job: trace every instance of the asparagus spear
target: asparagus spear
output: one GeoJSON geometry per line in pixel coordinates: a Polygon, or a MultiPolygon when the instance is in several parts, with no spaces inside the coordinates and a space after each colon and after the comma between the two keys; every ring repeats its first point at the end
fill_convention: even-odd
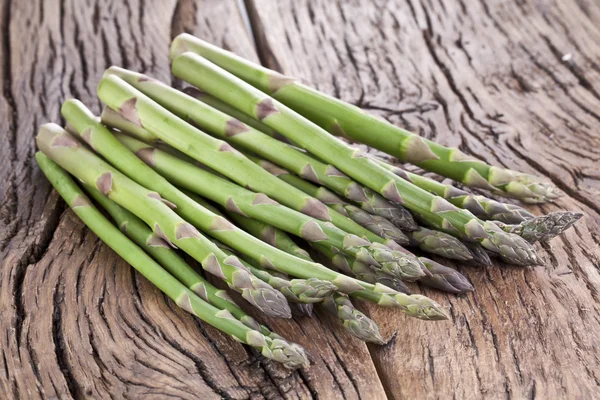
{"type": "MultiPolygon", "coordinates": [[[[296,303],[316,303],[321,302],[327,297],[337,290],[336,286],[330,282],[315,278],[301,279],[287,279],[283,277],[274,275],[245,261],[241,260],[244,266],[254,275],[278,290],[285,296],[288,301],[296,303]]],[[[234,255],[233,250],[217,241],[213,241],[226,255],[234,255]]]]}
{"type": "Polygon", "coordinates": [[[485,197],[472,194],[451,185],[444,184],[423,176],[409,172],[399,167],[391,165],[381,160],[373,158],[378,164],[406,180],[425,190],[433,193],[446,199],[458,207],[466,209],[470,211],[476,216],[482,219],[498,220],[510,224],[520,223],[526,219],[535,217],[530,212],[519,206],[499,202],[485,197]]]}
{"type": "MultiPolygon", "coordinates": [[[[291,304],[300,305],[319,303],[323,303],[324,307],[338,317],[342,323],[343,327],[351,334],[363,340],[379,344],[383,344],[383,340],[379,334],[379,329],[375,322],[354,307],[347,296],[335,293],[335,286],[329,286],[316,282],[313,283],[313,292],[309,295],[311,299],[299,299],[297,293],[290,293],[290,288],[294,286],[294,281],[279,273],[275,276],[261,269],[247,265],[255,275],[282,291],[291,304]]],[[[310,316],[313,309],[299,308],[299,312],[310,316]]],[[[304,290],[305,296],[308,291],[304,290]]],[[[227,249],[223,249],[227,254],[227,249]]]]}
{"type": "Polygon", "coordinates": [[[480,195],[474,195],[453,186],[441,183],[429,178],[408,172],[398,167],[392,166],[380,160],[376,160],[380,165],[406,180],[422,188],[446,199],[456,206],[469,210],[476,216],[482,219],[500,221],[499,226],[507,232],[518,234],[523,237],[531,243],[538,241],[547,241],[560,234],[570,227],[584,215],[580,213],[570,212],[555,212],[547,215],[536,217],[528,211],[520,206],[499,202],[480,195]]]}
{"type": "MultiPolygon", "coordinates": [[[[141,125],[149,131],[174,147],[226,176],[241,185],[265,194],[291,208],[319,219],[330,221],[336,226],[351,234],[379,243],[393,245],[393,241],[386,241],[342,215],[328,208],[324,204],[271,175],[239,153],[226,142],[212,138],[162,107],[139,91],[116,76],[109,70],[99,84],[98,95],[108,106],[119,110],[122,116],[141,125]]],[[[362,250],[367,253],[372,251],[365,245],[362,250]]]]}
{"type": "MultiPolygon", "coordinates": [[[[417,229],[414,222],[406,210],[396,207],[379,195],[353,181],[334,167],[323,163],[271,137],[227,114],[219,111],[161,82],[141,74],[115,67],[110,67],[105,74],[118,76],[144,94],[183,119],[192,122],[201,129],[221,139],[235,144],[316,183],[320,184],[355,202],[368,212],[379,213],[386,218],[389,216],[403,228],[409,230],[417,229]]],[[[149,142],[144,138],[149,132],[141,133],[139,127],[132,127],[133,133],[144,141],[149,142]]],[[[117,123],[114,113],[110,113],[110,124],[117,123]]],[[[346,226],[339,227],[353,234],[346,226]]],[[[247,115],[243,121],[249,120],[247,115]]],[[[237,111],[236,115],[244,114],[237,111]]],[[[265,124],[255,121],[262,126],[265,124]]],[[[126,131],[130,127],[124,126],[126,131]]]]}
{"type": "Polygon", "coordinates": [[[433,230],[423,227],[419,227],[419,230],[407,233],[411,242],[409,246],[415,246],[424,251],[442,256],[449,259],[464,261],[472,260],[473,256],[465,244],[454,237],[443,232],[433,230]]]}
{"type": "Polygon", "coordinates": [[[249,233],[279,249],[300,258],[310,261],[312,260],[308,252],[299,246],[284,232],[270,225],[265,224],[264,222],[252,219],[230,211],[227,211],[227,215],[238,225],[249,233]]]}
{"type": "MultiPolygon", "coordinates": [[[[467,156],[456,148],[449,148],[423,138],[364,112],[357,107],[322,93],[300,83],[294,79],[258,65],[192,36],[188,34],[181,34],[174,39],[171,46],[171,60],[174,61],[182,53],[190,51],[199,54],[276,99],[315,123],[330,133],[350,138],[386,152],[425,169],[453,179],[469,186],[492,190],[507,196],[518,198],[526,202],[536,203],[554,200],[561,194],[554,185],[541,181],[538,177],[490,165],[467,156]]],[[[283,132],[280,132],[295,143],[299,143],[283,132]]],[[[189,74],[197,74],[197,70],[190,70],[189,74]]],[[[210,94],[218,96],[208,90],[204,90],[210,94]]]]}
{"type": "Polygon", "coordinates": [[[284,231],[291,233],[311,242],[318,241],[344,252],[364,262],[382,269],[388,273],[406,279],[413,280],[423,275],[420,264],[413,255],[401,253],[399,245],[396,251],[377,243],[373,243],[340,230],[334,226],[314,219],[276,203],[262,194],[257,194],[188,163],[180,159],[128,136],[116,133],[116,137],[128,148],[148,161],[149,165],[176,185],[207,198],[234,212],[271,224],[284,231]]]}
{"type": "Polygon", "coordinates": [[[260,324],[253,318],[244,312],[225,291],[217,288],[199,274],[184,260],[162,239],[154,234],[143,221],[102,194],[91,186],[85,185],[85,189],[93,198],[99,204],[108,212],[122,232],[156,260],[172,275],[204,300],[218,308],[227,310],[236,318],[250,328],[256,330],[273,339],[280,339],[279,335],[271,331],[265,326],[260,324]]]}
{"type": "MultiPolygon", "coordinates": [[[[336,253],[328,246],[316,242],[311,245],[319,251],[331,261],[333,267],[350,276],[353,276],[362,281],[374,284],[378,283],[389,287],[400,292],[408,294],[409,292],[405,284],[399,279],[359,261],[351,257],[340,253],[336,253]]],[[[276,247],[291,254],[296,254],[302,252],[310,259],[310,255],[293,242],[286,233],[262,222],[248,218],[231,212],[226,213],[240,226],[257,237],[267,239],[276,247]],[[265,235],[265,231],[270,233],[265,235]]],[[[217,210],[201,198],[193,197],[200,204],[218,214],[217,210]]]]}
{"type": "Polygon", "coordinates": [[[408,237],[400,230],[383,218],[379,219],[374,218],[375,216],[361,209],[346,202],[330,191],[323,187],[317,186],[305,180],[298,176],[290,174],[290,172],[260,158],[247,154],[247,157],[275,176],[302,191],[319,200],[329,207],[341,214],[350,218],[359,224],[377,235],[387,239],[391,239],[400,245],[405,245],[409,243],[408,237]]]}
{"type": "MultiPolygon", "coordinates": [[[[109,107],[104,107],[100,118],[102,123],[107,126],[117,128],[133,136],[146,143],[154,145],[161,142],[159,138],[137,124],[130,121],[122,116],[119,112],[115,111],[109,107]]],[[[68,100],[65,104],[68,104],[68,100]]]]}
{"type": "Polygon", "coordinates": [[[432,274],[421,279],[420,282],[443,291],[454,293],[463,293],[473,291],[474,289],[470,282],[462,274],[455,270],[424,257],[420,257],[423,263],[432,274]]]}
{"type": "MultiPolygon", "coordinates": [[[[449,258],[464,261],[474,258],[471,253],[464,244],[454,237],[442,232],[420,227],[416,231],[406,232],[409,245],[418,247],[422,250],[449,258]]],[[[302,180],[271,164],[264,160],[260,160],[250,156],[248,157],[266,169],[277,176],[300,189],[305,191],[326,204],[331,205],[329,203],[341,205],[345,203],[330,192],[323,188],[317,188],[308,182],[302,180]]],[[[393,228],[386,224],[387,220],[381,221],[375,217],[384,218],[377,216],[370,216],[384,229],[392,230],[393,228]]],[[[395,240],[400,244],[404,244],[404,240],[395,240]]],[[[362,215],[355,215],[354,217],[361,219],[362,215]]],[[[245,218],[239,215],[233,218],[239,218],[243,219],[245,218]]],[[[379,235],[385,237],[385,233],[379,235]]]]}
{"type": "Polygon", "coordinates": [[[406,181],[375,163],[359,151],[351,148],[328,134],[320,128],[269,96],[196,54],[188,52],[173,58],[172,69],[174,75],[189,82],[277,130],[295,143],[322,159],[334,165],[352,178],[378,192],[385,197],[402,205],[424,218],[435,227],[453,235],[481,243],[488,250],[498,253],[505,261],[520,265],[528,265],[537,263],[538,259],[533,247],[526,241],[517,235],[506,233],[492,222],[479,220],[469,212],[458,208],[442,198],[431,194],[406,181]]]}
{"type": "MultiPolygon", "coordinates": [[[[194,225],[222,242],[247,255],[262,265],[272,268],[283,268],[287,265],[310,270],[314,263],[299,259],[264,243],[234,226],[220,216],[201,206],[183,193],[139,159],[108,131],[81,102],[74,100],[68,100],[62,107],[62,114],[71,125],[94,149],[140,184],[153,190],[177,205],[177,212],[194,225]]],[[[263,209],[267,207],[266,198],[249,191],[251,196],[250,203],[258,209],[263,209]]],[[[340,280],[332,282],[342,291],[349,291],[356,290],[356,285],[340,276],[340,280]]],[[[154,151],[145,151],[145,145],[139,148],[135,148],[136,154],[149,162],[154,159],[154,151]]],[[[310,229],[302,229],[304,225],[296,225],[297,232],[310,232],[310,229]]],[[[206,177],[210,178],[215,176],[195,167],[206,177]]],[[[214,182],[228,182],[234,189],[240,187],[222,179],[218,179],[214,182]]],[[[230,206],[229,197],[225,196],[225,205],[230,206]]],[[[277,210],[287,208],[271,206],[277,210]]],[[[170,154],[171,158],[178,159],[170,154]]]]}
{"type": "MultiPolygon", "coordinates": [[[[82,146],[60,127],[54,124],[45,124],[41,128],[36,140],[39,148],[47,155],[82,181],[95,186],[116,202],[134,213],[139,212],[139,217],[152,227],[160,237],[180,246],[184,251],[189,250],[194,258],[208,259],[208,265],[202,265],[220,275],[234,271],[236,275],[236,282],[248,292],[248,280],[254,284],[255,278],[244,269],[236,266],[240,260],[225,257],[230,264],[215,261],[216,255],[221,256],[225,255],[214,244],[206,240],[209,244],[203,247],[210,248],[211,253],[204,257],[196,252],[197,242],[203,238],[198,237],[194,228],[171,211],[155,193],[141,187],[119,173],[82,146]],[[244,278],[242,282],[238,282],[240,276],[244,278]]],[[[447,318],[439,305],[426,297],[415,295],[408,296],[380,286],[367,284],[339,274],[315,263],[310,263],[294,257],[296,266],[282,265],[282,270],[300,278],[317,278],[330,281],[336,285],[339,290],[384,306],[397,307],[409,315],[423,319],[443,319],[447,318]]],[[[280,293],[268,288],[268,292],[275,292],[272,307],[279,303],[287,305],[280,293]]],[[[231,229],[232,224],[219,226],[231,229]]],[[[269,287],[262,281],[262,288],[269,287]]]]}
{"type": "Polygon", "coordinates": [[[471,254],[473,258],[468,263],[475,264],[481,266],[492,266],[492,261],[489,252],[478,243],[465,243],[471,254]]]}
{"type": "MultiPolygon", "coordinates": [[[[228,217],[247,232],[276,248],[302,259],[311,262],[313,261],[308,252],[299,246],[284,232],[276,228],[261,221],[249,218],[237,213],[225,209],[224,211],[228,217]]],[[[218,215],[223,216],[222,212],[203,198],[189,191],[188,194],[194,201],[218,215]]]]}
{"type": "Polygon", "coordinates": [[[559,211],[526,220],[517,225],[509,225],[496,221],[497,225],[506,232],[517,234],[531,243],[539,241],[547,241],[559,235],[569,228],[583,216],[582,213],[563,211],[559,211]]]}
{"type": "Polygon", "coordinates": [[[310,245],[330,261],[331,266],[347,275],[355,277],[360,280],[373,284],[381,284],[403,293],[409,294],[410,292],[406,285],[399,279],[383,272],[342,253],[335,253],[328,247],[318,243],[313,243],[310,245]]]}
{"type": "MultiPolygon", "coordinates": [[[[300,302],[297,295],[288,288],[295,285],[290,281],[294,281],[287,274],[277,271],[268,272],[250,264],[246,264],[250,268],[254,268],[259,272],[256,276],[280,290],[290,303],[290,307],[292,311],[292,316],[312,316],[313,308],[314,303],[322,302],[324,296],[329,296],[337,289],[336,286],[326,281],[317,280],[318,282],[311,278],[321,289],[317,287],[311,288],[317,290],[318,296],[310,296],[313,298],[318,298],[318,301],[310,302],[300,302]],[[328,283],[332,286],[328,288],[323,283],[328,283]]],[[[202,204],[206,203],[208,209],[213,210],[213,207],[200,198],[196,196],[195,200],[202,204]]],[[[221,247],[226,252],[232,250],[221,247]]],[[[223,244],[215,242],[219,246],[223,244]]],[[[219,213],[215,208],[215,213],[219,213]]]]}
{"type": "Polygon", "coordinates": [[[83,222],[105,243],[183,309],[239,341],[257,349],[266,357],[282,363],[289,368],[307,367],[309,363],[304,351],[300,346],[286,341],[278,335],[270,332],[272,336],[263,334],[257,329],[248,326],[234,318],[228,308],[220,309],[203,300],[166,271],[124,235],[95,208],[67,173],[44,154],[37,152],[36,160],[41,169],[51,183],[67,203],[83,222]]]}
{"type": "Polygon", "coordinates": [[[259,278],[281,291],[290,302],[299,303],[318,303],[323,301],[327,297],[336,291],[336,286],[328,281],[324,281],[316,278],[302,279],[294,279],[288,280],[275,276],[264,270],[254,267],[250,267],[251,271],[259,278]]]}
{"type": "Polygon", "coordinates": [[[386,343],[381,336],[377,324],[353,306],[352,302],[345,295],[335,294],[325,300],[324,306],[327,310],[338,318],[348,332],[364,341],[380,344],[386,343]]]}
{"type": "MultiPolygon", "coordinates": [[[[183,89],[184,93],[198,100],[215,109],[236,119],[246,125],[266,134],[271,137],[281,141],[287,141],[287,139],[276,131],[261,122],[250,117],[224,102],[223,102],[216,98],[193,87],[187,87],[183,89]]],[[[139,86],[135,85],[128,77],[120,75],[123,79],[151,97],[153,97],[139,86]]],[[[138,77],[137,81],[143,74],[132,73],[131,77],[138,77]]],[[[127,71],[127,73],[131,73],[133,71],[127,71]]]]}
{"type": "Polygon", "coordinates": [[[200,233],[197,229],[175,213],[170,207],[174,205],[160,196],[157,192],[153,192],[137,184],[100,159],[84,147],[69,134],[56,124],[43,124],[36,138],[36,142],[41,151],[83,182],[95,188],[118,204],[132,212],[153,229],[154,233],[171,245],[180,248],[201,263],[203,268],[226,282],[231,288],[240,292],[242,297],[267,315],[282,318],[291,318],[291,312],[288,305],[282,294],[251,274],[236,257],[228,256],[200,233]]]}

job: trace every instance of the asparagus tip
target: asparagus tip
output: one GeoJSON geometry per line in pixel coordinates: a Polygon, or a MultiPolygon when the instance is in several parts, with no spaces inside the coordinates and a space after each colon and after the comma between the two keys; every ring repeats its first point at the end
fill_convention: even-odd
{"type": "Polygon", "coordinates": [[[583,213],[566,211],[558,211],[546,215],[540,216],[526,220],[517,225],[506,225],[498,223],[504,231],[518,234],[531,243],[538,241],[547,241],[561,234],[575,224],[579,219],[583,217],[583,213]]]}
{"type": "Polygon", "coordinates": [[[269,288],[259,287],[261,288],[247,289],[242,289],[242,297],[267,315],[276,318],[282,318],[287,319],[291,318],[291,310],[287,301],[282,293],[270,287],[269,288]]]}
{"type": "Polygon", "coordinates": [[[459,272],[453,269],[421,256],[420,259],[430,272],[432,275],[419,280],[423,283],[427,285],[438,289],[444,291],[457,294],[474,291],[474,288],[467,278],[459,272]]]}
{"type": "Polygon", "coordinates": [[[283,364],[286,368],[291,369],[305,368],[309,366],[310,362],[304,348],[297,344],[278,338],[276,339],[269,339],[268,346],[263,346],[262,354],[266,357],[274,360],[283,364]]]}

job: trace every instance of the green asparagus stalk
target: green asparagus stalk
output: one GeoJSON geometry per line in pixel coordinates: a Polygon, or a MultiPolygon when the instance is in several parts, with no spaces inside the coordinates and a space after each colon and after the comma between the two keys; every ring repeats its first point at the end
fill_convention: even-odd
{"type": "Polygon", "coordinates": [[[290,174],[290,172],[275,165],[270,162],[248,154],[245,154],[248,158],[256,163],[273,175],[302,191],[319,200],[329,207],[341,214],[349,218],[377,235],[387,239],[391,239],[400,245],[404,245],[409,244],[409,238],[401,231],[384,218],[378,219],[374,218],[375,216],[355,206],[349,204],[327,189],[326,188],[317,186],[305,180],[298,176],[290,174]]]}
{"type": "Polygon", "coordinates": [[[351,148],[269,96],[196,54],[188,52],[178,56],[172,61],[172,70],[174,75],[200,88],[277,130],[295,143],[323,160],[332,164],[357,181],[371,188],[390,200],[397,202],[424,218],[436,228],[456,236],[481,243],[484,247],[502,257],[505,261],[520,265],[536,264],[538,259],[534,249],[527,241],[517,235],[504,232],[493,222],[480,220],[467,211],[458,208],[439,196],[435,196],[379,166],[359,151],[351,148]]]}
{"type": "Polygon", "coordinates": [[[536,217],[521,206],[503,203],[481,196],[475,195],[450,185],[441,183],[434,180],[405,170],[399,167],[391,165],[378,159],[373,158],[378,164],[406,180],[421,188],[444,198],[456,206],[470,211],[476,216],[485,220],[497,220],[509,224],[517,224],[527,219],[536,217]]]}
{"type": "MultiPolygon", "coordinates": [[[[462,242],[452,236],[442,232],[429,229],[422,227],[415,231],[405,232],[408,237],[409,245],[417,247],[424,251],[443,256],[450,259],[465,261],[473,258],[472,254],[462,242]]],[[[287,171],[278,168],[264,160],[258,160],[251,156],[248,157],[254,161],[259,162],[261,166],[282,179],[287,179],[289,183],[317,198],[325,204],[330,205],[331,203],[338,204],[346,204],[330,192],[323,188],[317,188],[305,181],[301,181],[298,177],[287,174],[287,171]]],[[[386,224],[386,220],[382,221],[376,218],[384,218],[377,215],[371,217],[376,219],[376,222],[384,229],[392,230],[393,228],[386,224]]],[[[272,228],[257,221],[249,220],[264,227],[266,232],[270,232],[272,228]]],[[[239,215],[234,216],[232,212],[230,216],[235,219],[248,219],[239,215]]],[[[404,241],[395,240],[398,244],[403,244],[404,241]]],[[[267,241],[260,236],[256,236],[263,240],[267,241]]],[[[385,237],[385,233],[379,235],[385,237]]],[[[367,282],[373,283],[373,281],[369,280],[367,282]]],[[[241,226],[247,230],[242,224],[241,226]]]]}
{"type": "MultiPolygon", "coordinates": [[[[187,87],[183,89],[184,93],[198,100],[215,109],[220,111],[257,130],[266,134],[271,137],[281,141],[287,141],[287,139],[276,131],[259,121],[251,117],[250,117],[224,102],[193,87],[187,87]]],[[[125,76],[120,75],[123,79],[151,97],[154,97],[133,83],[134,81],[129,79],[125,76]]],[[[135,78],[137,74],[137,82],[142,74],[132,73],[132,71],[127,71],[128,75],[135,78]]]]}
{"type": "MultiPolygon", "coordinates": [[[[225,209],[224,211],[230,219],[247,232],[276,248],[302,259],[311,262],[313,261],[308,252],[299,246],[284,232],[276,228],[261,221],[249,218],[237,213],[225,209]]],[[[201,205],[218,215],[223,216],[222,212],[203,198],[193,193],[188,192],[188,196],[201,205]]]]}
{"type": "Polygon", "coordinates": [[[332,314],[338,317],[345,329],[351,334],[364,341],[380,344],[386,344],[379,331],[377,324],[357,309],[354,306],[347,296],[335,294],[325,300],[324,307],[332,314]]]}
{"type": "Polygon", "coordinates": [[[36,160],[41,169],[53,186],[82,221],[105,243],[141,274],[156,286],[180,307],[207,323],[240,341],[259,350],[266,357],[279,362],[289,368],[307,367],[309,363],[304,351],[300,346],[286,341],[278,335],[271,333],[274,337],[266,336],[257,329],[248,326],[236,319],[228,308],[220,309],[203,300],[195,293],[187,288],[158,264],[123,234],[95,208],[67,173],[43,153],[37,152],[36,160]]]}
{"type": "Polygon", "coordinates": [[[101,116],[101,121],[104,125],[117,128],[149,144],[154,145],[161,142],[159,138],[137,124],[132,122],[127,119],[123,118],[119,112],[115,111],[109,107],[104,107],[101,116]]]}
{"type": "MultiPolygon", "coordinates": [[[[279,304],[288,305],[284,297],[264,282],[260,282],[243,268],[239,267],[241,263],[234,257],[226,257],[224,253],[212,243],[198,234],[195,228],[175,214],[171,210],[156,193],[143,188],[113,169],[72,138],[66,131],[54,124],[44,124],[35,140],[39,148],[46,154],[82,181],[97,188],[118,204],[134,213],[151,227],[158,236],[177,246],[201,262],[204,269],[227,279],[240,288],[245,298],[262,306],[262,297],[248,296],[249,292],[254,292],[254,285],[260,288],[260,293],[264,295],[269,294],[268,305],[275,309],[279,304]],[[198,246],[200,241],[209,243],[198,246]]],[[[446,315],[436,303],[424,296],[413,295],[408,296],[380,286],[375,286],[346,277],[317,264],[298,259],[297,263],[303,263],[303,268],[283,265],[282,270],[301,278],[315,278],[332,281],[339,289],[384,306],[397,307],[409,315],[424,319],[447,319],[446,315]]]]}
{"type": "Polygon", "coordinates": [[[161,264],[172,275],[204,300],[218,308],[227,310],[236,318],[249,328],[254,329],[273,339],[279,339],[280,336],[271,331],[265,326],[260,324],[253,318],[244,312],[225,291],[217,288],[199,274],[184,260],[162,239],[153,233],[145,223],[134,215],[111,200],[92,187],[85,185],[85,189],[99,205],[107,211],[120,229],[124,233],[141,248],[161,264]]]}
{"type": "Polygon", "coordinates": [[[174,212],[169,206],[175,206],[156,192],[150,191],[131,180],[93,154],[59,126],[55,124],[46,124],[41,127],[35,141],[41,151],[83,182],[95,188],[118,204],[132,212],[153,229],[154,233],[171,245],[180,248],[202,264],[203,269],[225,281],[231,288],[240,292],[242,297],[267,315],[282,318],[291,318],[291,312],[288,305],[282,294],[251,274],[236,257],[228,256],[200,233],[197,229],[174,212]]]}
{"type": "Polygon", "coordinates": [[[420,282],[428,286],[444,291],[457,294],[474,291],[474,289],[470,282],[462,274],[455,270],[424,257],[420,257],[423,263],[432,274],[421,279],[420,282]]]}
{"type": "Polygon", "coordinates": [[[313,219],[303,214],[280,205],[264,195],[255,193],[210,173],[169,154],[159,150],[128,136],[116,132],[116,137],[130,150],[144,158],[149,165],[174,184],[211,200],[225,208],[242,215],[268,223],[282,230],[298,236],[310,242],[322,242],[369,264],[380,268],[390,274],[410,280],[414,280],[423,275],[422,267],[413,255],[401,253],[399,245],[395,251],[377,243],[371,243],[366,240],[347,233],[327,223],[313,219]]]}
{"type": "MultiPolygon", "coordinates": [[[[358,204],[366,211],[380,214],[385,217],[391,216],[402,228],[409,230],[416,229],[414,221],[406,210],[396,207],[379,195],[353,181],[334,167],[323,163],[275,139],[231,116],[215,109],[190,96],[145,75],[115,67],[110,67],[105,74],[118,76],[144,94],[186,121],[190,121],[199,128],[212,135],[241,147],[273,162],[305,178],[328,188],[358,204]]],[[[132,129],[136,136],[149,143],[145,138],[150,133],[135,133],[140,131],[139,126],[132,129]]],[[[116,126],[116,118],[112,112],[109,124],[116,126]]],[[[356,235],[344,225],[339,227],[356,235]]],[[[244,121],[252,120],[252,118],[245,116],[244,121]]],[[[237,110],[236,116],[244,115],[237,110]]],[[[269,196],[273,194],[265,191],[269,196]]],[[[259,121],[253,120],[263,126],[259,121]]],[[[126,131],[129,126],[124,126],[126,131]]],[[[228,106],[230,112],[232,107],[228,106]]]]}
{"type": "MultiPolygon", "coordinates": [[[[321,302],[327,297],[337,290],[336,286],[330,282],[315,278],[301,279],[287,279],[280,276],[276,276],[261,268],[259,268],[242,259],[241,262],[252,274],[278,290],[285,296],[288,301],[296,303],[317,303],[321,302]]],[[[217,241],[213,241],[226,255],[234,255],[233,250],[217,241]]]]}
{"type": "MultiPolygon", "coordinates": [[[[409,292],[406,286],[401,280],[357,260],[351,257],[340,253],[336,253],[328,246],[316,242],[312,244],[314,248],[320,251],[323,255],[329,259],[333,267],[342,272],[365,282],[374,284],[378,283],[389,287],[400,292],[408,294],[409,292]]],[[[291,254],[305,253],[309,260],[312,260],[306,251],[298,246],[286,233],[260,221],[255,220],[230,212],[226,213],[241,227],[257,237],[267,239],[276,247],[291,254]]],[[[200,204],[218,214],[220,212],[200,198],[193,197],[200,204]]]]}
{"type": "MultiPolygon", "coordinates": [[[[238,240],[231,240],[231,246],[236,249],[238,244],[242,253],[249,255],[264,251],[272,253],[274,259],[293,259],[293,264],[288,263],[274,264],[263,256],[255,258],[267,268],[277,268],[296,277],[307,279],[313,277],[329,281],[335,284],[339,291],[388,307],[398,308],[409,315],[419,318],[432,320],[447,319],[446,315],[438,304],[425,297],[416,295],[407,296],[382,286],[368,284],[345,276],[330,270],[319,264],[296,258],[270,246],[261,247],[252,245],[245,247],[239,243],[248,240],[252,243],[265,244],[250,235],[244,233],[231,224],[223,224],[222,217],[208,221],[213,225],[212,236],[220,239],[215,232],[227,228],[222,232],[235,233],[238,240]]],[[[95,137],[105,137],[97,133],[107,129],[102,126],[90,124],[90,128],[82,129],[76,128],[86,133],[91,128],[91,135],[86,135],[95,148],[99,149],[103,141],[96,141],[95,137]]],[[[73,145],[73,139],[63,130],[54,146],[49,146],[60,152],[64,151],[69,152],[70,146],[61,145],[61,141],[73,145]]],[[[158,175],[140,168],[146,164],[141,164],[134,175],[140,177],[147,176],[151,182],[163,179],[158,175]]],[[[105,157],[114,157],[118,152],[120,156],[126,157],[126,153],[121,152],[120,142],[110,144],[109,149],[113,148],[113,154],[106,152],[105,157]]],[[[77,162],[67,157],[65,162],[75,169],[79,168],[77,162]]],[[[73,153],[88,151],[80,146],[76,146],[73,153]]],[[[61,130],[56,125],[51,124],[41,131],[47,131],[51,128],[61,130]]],[[[92,160],[101,161],[96,157],[88,152],[92,160]]],[[[84,124],[83,120],[73,119],[85,126],[89,121],[84,124]]],[[[122,167],[127,168],[130,166],[126,162],[122,167]]],[[[180,204],[178,208],[180,213],[182,208],[180,204]]],[[[134,207],[141,207],[136,202],[134,207]]],[[[92,122],[98,124],[93,117],[92,122]]],[[[202,207],[196,211],[201,212],[202,207]]],[[[163,189],[169,189],[166,185],[163,189]]],[[[259,196],[259,200],[265,198],[259,196]]],[[[223,238],[228,239],[227,234],[223,238]]],[[[152,209],[148,213],[152,213],[152,209]]]]}
{"type": "MultiPolygon", "coordinates": [[[[62,107],[63,116],[90,146],[140,184],[160,194],[177,206],[177,212],[198,228],[249,257],[265,267],[276,269],[286,266],[309,270],[315,267],[314,263],[296,258],[259,240],[231,224],[222,217],[201,206],[178,189],[138,158],[138,156],[152,164],[154,159],[153,150],[146,150],[147,145],[134,149],[135,155],[128,149],[107,130],[81,102],[69,99],[62,107]]],[[[249,202],[258,209],[264,209],[268,203],[266,196],[248,192],[251,196],[249,202]]],[[[339,276],[340,280],[332,282],[343,292],[356,290],[356,284],[339,276]]],[[[223,179],[217,179],[214,183],[225,182],[232,184],[224,190],[240,188],[223,179]]],[[[203,171],[203,177],[212,179],[213,175],[194,166],[194,170],[203,171]]],[[[226,191],[222,193],[225,197],[225,206],[232,206],[226,191]]],[[[288,210],[284,207],[277,207],[273,205],[269,208],[288,210]]],[[[301,232],[303,225],[301,224],[295,227],[301,232]]],[[[310,232],[310,226],[303,231],[310,232]]],[[[171,158],[180,159],[170,154],[171,158]]],[[[302,213],[296,214],[305,217],[302,213]]],[[[126,137],[120,133],[121,138],[126,137]]],[[[191,165],[181,161],[186,165],[191,165]]]]}
{"type": "Polygon", "coordinates": [[[403,293],[410,294],[409,290],[402,280],[381,271],[342,253],[335,253],[328,247],[318,243],[312,243],[311,246],[327,258],[331,266],[341,272],[349,276],[355,277],[359,280],[373,284],[381,284],[403,293]]]}
{"type": "Polygon", "coordinates": [[[318,219],[330,221],[336,226],[351,234],[379,243],[392,245],[392,242],[381,238],[342,215],[328,208],[321,202],[271,175],[249,160],[242,154],[234,149],[226,142],[212,138],[167,110],[114,74],[112,69],[107,71],[98,88],[98,95],[109,107],[120,110],[121,115],[145,128],[160,139],[241,185],[265,194],[291,208],[318,219]]]}
{"type": "MultiPolygon", "coordinates": [[[[174,39],[171,46],[171,61],[177,59],[179,55],[190,51],[199,54],[301,114],[332,134],[349,138],[386,152],[405,161],[473,187],[488,189],[506,196],[514,197],[530,203],[536,203],[554,200],[561,195],[559,191],[552,183],[542,182],[538,177],[499,167],[492,166],[467,156],[457,148],[448,148],[393,125],[363,111],[357,107],[322,93],[300,83],[294,79],[258,65],[192,36],[188,34],[181,34],[174,39]]],[[[299,143],[283,132],[280,132],[294,142],[299,143]]],[[[190,70],[189,74],[197,74],[198,70],[190,70]]],[[[217,95],[206,90],[210,94],[217,95]]]]}
{"type": "Polygon", "coordinates": [[[261,221],[255,220],[227,210],[227,215],[239,226],[251,234],[279,249],[295,256],[312,262],[312,260],[308,252],[299,246],[284,232],[276,228],[261,221]]]}

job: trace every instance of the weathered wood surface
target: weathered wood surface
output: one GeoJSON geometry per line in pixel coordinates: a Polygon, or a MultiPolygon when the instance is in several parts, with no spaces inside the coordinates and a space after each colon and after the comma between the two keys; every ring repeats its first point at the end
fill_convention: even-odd
{"type": "Polygon", "coordinates": [[[114,0],[3,0],[1,9],[0,184],[0,397],[5,398],[246,398],[592,398],[600,392],[599,296],[600,280],[600,133],[600,8],[594,0],[464,1],[403,0],[391,1],[246,0],[258,52],[246,30],[234,0],[114,0]],[[545,265],[526,269],[497,266],[484,270],[458,266],[474,282],[477,292],[462,298],[424,291],[450,308],[451,322],[428,323],[405,318],[397,312],[367,307],[388,336],[397,331],[389,346],[369,348],[345,334],[336,324],[322,317],[292,321],[267,321],[274,329],[306,346],[315,360],[311,369],[292,373],[267,361],[181,311],[97,240],[59,200],[32,161],[37,126],[46,121],[60,121],[59,108],[64,99],[76,96],[99,112],[94,90],[103,70],[113,63],[169,80],[167,50],[170,38],[184,30],[314,84],[319,88],[446,144],[456,145],[485,160],[552,178],[568,195],[555,204],[531,208],[538,213],[567,208],[584,211],[587,216],[571,231],[539,249],[545,265]]]}

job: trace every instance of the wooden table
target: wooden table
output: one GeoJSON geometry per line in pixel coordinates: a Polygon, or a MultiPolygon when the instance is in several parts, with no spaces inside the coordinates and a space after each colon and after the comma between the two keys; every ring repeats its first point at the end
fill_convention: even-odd
{"type": "Polygon", "coordinates": [[[595,0],[528,0],[524,1],[406,0],[385,1],[299,0],[246,0],[249,25],[245,24],[235,0],[2,0],[1,14],[0,201],[0,397],[19,399],[52,398],[269,398],[370,399],[395,398],[589,398],[600,395],[599,303],[600,273],[600,8],[595,0]],[[113,64],[145,72],[169,82],[168,46],[171,38],[184,30],[283,72],[303,78],[320,89],[445,144],[455,146],[486,161],[551,178],[567,194],[554,204],[529,208],[539,214],[561,209],[581,210],[587,215],[576,227],[550,243],[538,246],[544,265],[532,268],[455,266],[473,281],[477,292],[462,298],[416,288],[449,307],[450,322],[430,323],[407,318],[398,312],[362,305],[392,339],[386,346],[368,346],[351,337],[325,315],[289,321],[266,320],[275,330],[307,347],[315,360],[310,369],[290,372],[264,359],[177,308],[91,234],[55,194],[33,161],[37,126],[48,121],[60,122],[59,107],[66,98],[78,97],[98,113],[100,106],[94,91],[104,69],[113,64]]]}

